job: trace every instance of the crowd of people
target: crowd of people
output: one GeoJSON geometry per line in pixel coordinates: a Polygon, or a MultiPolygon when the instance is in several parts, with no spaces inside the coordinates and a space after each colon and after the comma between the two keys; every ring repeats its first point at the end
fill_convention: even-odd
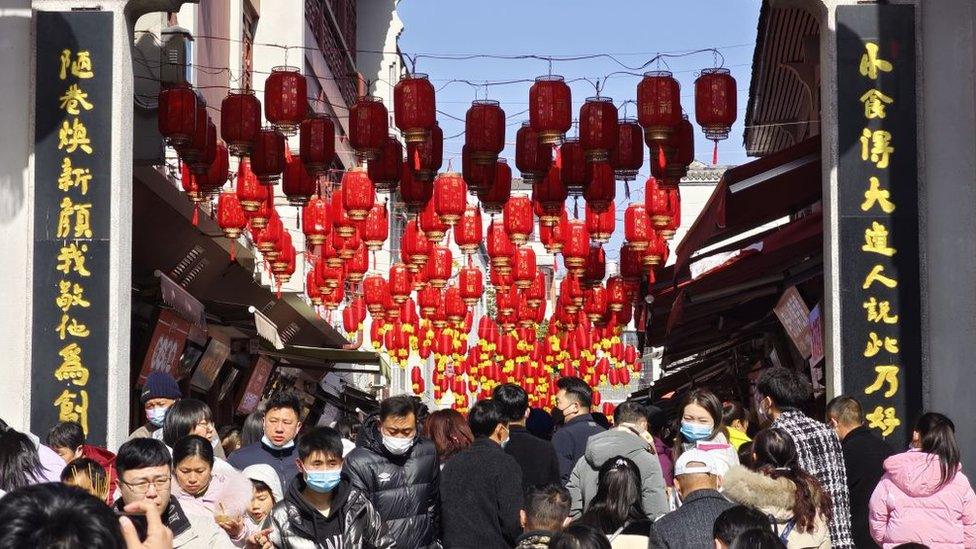
{"type": "Polygon", "coordinates": [[[560,378],[553,413],[529,408],[526,391],[514,383],[497,387],[491,398],[476,402],[466,417],[453,409],[429,413],[413,396],[394,396],[381,401],[378,412],[364,418],[344,416],[330,426],[303,426],[300,399],[285,391],[272,397],[240,427],[216,427],[208,405],[184,396],[171,376],[155,373],[146,380],[141,397],[147,420],[115,453],[87,444],[82,427],[74,423],[59,423],[42,439],[0,424],[0,547],[348,549],[424,548],[531,549],[731,548],[976,547],[976,495],[961,469],[953,422],[939,413],[925,413],[916,422],[909,450],[897,453],[865,426],[859,401],[846,395],[831,400],[822,421],[803,413],[814,397],[809,382],[792,370],[775,366],[760,373],[752,414],[742,403],[723,402],[708,389],[691,390],[672,414],[631,401],[616,406],[611,420],[592,410],[592,391],[582,379],[560,378]]]}

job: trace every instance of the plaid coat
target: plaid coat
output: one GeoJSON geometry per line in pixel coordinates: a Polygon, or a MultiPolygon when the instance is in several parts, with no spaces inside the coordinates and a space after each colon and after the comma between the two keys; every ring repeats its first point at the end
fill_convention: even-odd
{"type": "Polygon", "coordinates": [[[771,426],[785,431],[793,440],[797,448],[800,466],[809,473],[817,478],[831,498],[833,506],[833,517],[829,525],[831,545],[834,549],[854,548],[851,532],[849,495],[846,477],[846,470],[840,441],[835,433],[825,424],[809,418],[797,410],[784,410],[771,426]]]}

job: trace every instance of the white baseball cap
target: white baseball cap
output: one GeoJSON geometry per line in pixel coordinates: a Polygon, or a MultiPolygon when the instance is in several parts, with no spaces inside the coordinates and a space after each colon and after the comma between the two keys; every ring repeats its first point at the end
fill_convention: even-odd
{"type": "Polygon", "coordinates": [[[675,476],[687,474],[703,474],[722,475],[724,469],[713,452],[692,448],[682,453],[677,460],[674,471],[675,476]]]}

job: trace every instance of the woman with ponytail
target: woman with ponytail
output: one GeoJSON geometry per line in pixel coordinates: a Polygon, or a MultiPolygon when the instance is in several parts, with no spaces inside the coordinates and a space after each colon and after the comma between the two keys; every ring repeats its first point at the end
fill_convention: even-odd
{"type": "Polygon", "coordinates": [[[869,504],[869,523],[872,538],[886,549],[910,542],[922,543],[934,548],[976,548],[976,497],[968,479],[960,470],[960,453],[955,438],[954,424],[946,416],[936,413],[925,413],[915,425],[910,451],[889,457],[884,463],[885,474],[873,494],[869,504]]]}
{"type": "Polygon", "coordinates": [[[753,470],[738,466],[731,469],[725,477],[724,486],[724,495],[733,502],[758,510],[769,517],[776,535],[790,549],[831,547],[828,525],[833,516],[830,498],[815,477],[800,468],[795,444],[785,431],[778,429],[768,429],[758,433],[753,442],[753,470]]]}

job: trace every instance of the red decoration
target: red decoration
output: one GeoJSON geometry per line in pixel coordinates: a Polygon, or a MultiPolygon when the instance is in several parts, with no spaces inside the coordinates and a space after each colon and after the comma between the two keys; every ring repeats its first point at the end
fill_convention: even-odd
{"type": "Polygon", "coordinates": [[[604,162],[609,160],[609,151],[615,148],[618,144],[619,131],[617,110],[610,97],[588,97],[580,110],[580,142],[583,148],[586,160],[590,162],[604,162]]]}
{"type": "Polygon", "coordinates": [[[403,161],[403,147],[397,138],[388,135],[380,149],[377,157],[368,163],[367,172],[374,185],[377,192],[393,193],[396,189],[400,180],[403,161]]]}
{"type": "Polygon", "coordinates": [[[530,122],[524,122],[516,134],[515,165],[520,172],[523,180],[528,184],[532,184],[546,176],[552,163],[552,147],[540,141],[538,133],[530,127],[530,122]]]}
{"type": "Polygon", "coordinates": [[[529,89],[529,112],[531,128],[536,132],[541,143],[549,145],[556,145],[561,142],[566,132],[570,129],[572,121],[572,108],[571,91],[561,75],[545,75],[536,78],[535,82],[529,89]]]}
{"type": "Polygon", "coordinates": [[[365,277],[363,283],[363,295],[366,303],[367,309],[371,314],[375,314],[384,310],[385,303],[390,297],[389,289],[387,281],[382,277],[378,275],[372,275],[365,277]]]}
{"type": "Polygon", "coordinates": [[[324,174],[332,163],[335,157],[335,130],[333,122],[325,116],[320,114],[313,114],[312,116],[302,121],[299,130],[300,151],[299,153],[306,170],[311,174],[316,176],[324,174]]]}
{"type": "Polygon", "coordinates": [[[419,73],[405,74],[394,87],[393,96],[395,125],[404,134],[404,138],[407,143],[418,143],[424,141],[429,130],[434,126],[436,114],[435,91],[426,74],[419,73]]]}
{"type": "Polygon", "coordinates": [[[574,139],[569,139],[564,142],[559,151],[560,159],[560,176],[564,185],[571,196],[577,197],[582,195],[584,187],[588,181],[587,166],[582,146],[578,140],[574,139]]]}
{"type": "Polygon", "coordinates": [[[358,99],[349,109],[349,142],[359,155],[367,159],[375,159],[389,134],[388,121],[388,112],[381,99],[373,96],[365,96],[358,99]]]}
{"type": "Polygon", "coordinates": [[[428,318],[442,307],[442,291],[432,286],[427,286],[418,293],[419,305],[423,318],[428,318]]]}
{"type": "Polygon", "coordinates": [[[516,249],[514,260],[513,278],[515,287],[521,289],[525,289],[529,288],[534,280],[537,270],[536,255],[532,248],[527,246],[523,246],[516,249]]]}
{"type": "Polygon", "coordinates": [[[355,284],[357,284],[362,281],[369,266],[369,260],[366,246],[362,242],[358,247],[353,250],[352,255],[344,264],[344,271],[346,280],[355,284]]]}
{"type": "Polygon", "coordinates": [[[245,212],[253,212],[258,210],[261,204],[267,197],[269,190],[268,188],[260,184],[257,178],[250,169],[250,162],[246,159],[242,159],[238,167],[237,178],[237,195],[241,205],[245,212]]]}
{"type": "Polygon", "coordinates": [[[405,264],[398,262],[390,266],[389,281],[389,289],[391,297],[396,304],[404,303],[412,291],[411,275],[410,272],[405,264]]]}
{"type": "Polygon", "coordinates": [[[589,246],[590,240],[586,225],[583,220],[575,219],[568,220],[568,231],[564,240],[564,246],[562,252],[566,267],[571,273],[578,274],[582,273],[589,251],[589,246]]]}
{"type": "Polygon", "coordinates": [[[452,268],[452,255],[450,249],[445,246],[435,246],[426,264],[426,268],[427,278],[430,285],[436,288],[444,288],[451,276],[452,268]]]}
{"type": "Polygon", "coordinates": [[[422,141],[407,144],[407,163],[414,172],[416,178],[426,181],[432,181],[443,165],[443,132],[439,125],[435,122],[433,126],[422,141]]]}
{"type": "Polygon", "coordinates": [[[355,222],[349,217],[348,212],[344,205],[343,194],[338,188],[332,192],[331,205],[330,209],[333,216],[333,224],[335,231],[340,237],[345,238],[352,236],[356,229],[355,222]]]}
{"type": "Polygon", "coordinates": [[[247,225],[247,221],[237,196],[234,192],[226,191],[219,194],[217,209],[217,221],[225,236],[231,239],[237,239],[247,225]]]}
{"type": "Polygon", "coordinates": [[[467,308],[461,296],[460,289],[456,286],[450,286],[445,290],[444,297],[444,306],[448,321],[456,323],[462,322],[467,312],[467,308]]]}
{"type": "Polygon", "coordinates": [[[609,308],[613,311],[619,311],[623,310],[624,306],[629,303],[630,297],[625,283],[622,277],[618,276],[611,276],[608,280],[606,285],[607,289],[609,308]]]}
{"type": "Polygon", "coordinates": [[[277,128],[284,135],[294,135],[300,122],[305,119],[308,109],[307,84],[305,78],[296,67],[281,66],[273,68],[265,83],[264,99],[265,115],[269,122],[277,128]]]}
{"type": "Polygon", "coordinates": [[[591,246],[588,253],[585,264],[581,282],[584,287],[593,287],[601,284],[606,274],[606,257],[604,249],[599,246],[591,246]]]}
{"type": "Polygon", "coordinates": [[[400,195],[408,212],[414,214],[419,214],[425,208],[432,197],[433,191],[432,181],[419,179],[415,178],[412,170],[409,165],[409,161],[405,161],[402,165],[401,172],[400,189],[400,195]]]}
{"type": "Polygon", "coordinates": [[[619,125],[619,135],[616,147],[610,151],[610,163],[614,170],[617,179],[625,181],[635,180],[637,174],[644,162],[644,145],[642,129],[635,119],[623,119],[619,125]]]}
{"type": "Polygon", "coordinates": [[[252,146],[251,157],[251,170],[264,185],[271,185],[279,180],[285,166],[285,136],[274,127],[262,127],[259,132],[252,146]]]}
{"type": "Polygon", "coordinates": [[[608,298],[606,290],[603,286],[598,285],[594,287],[584,290],[584,311],[591,322],[598,323],[604,319],[608,309],[608,298]]]}
{"type": "Polygon", "coordinates": [[[612,236],[615,230],[615,206],[613,202],[610,202],[607,208],[601,212],[594,210],[587,202],[585,213],[585,217],[588,231],[592,240],[596,242],[603,243],[608,242],[612,236]]]}
{"type": "Polygon", "coordinates": [[[463,215],[454,228],[454,238],[456,243],[463,253],[468,254],[472,254],[476,252],[483,238],[483,231],[482,220],[480,209],[472,205],[467,205],[463,215]]]}
{"type": "Polygon", "coordinates": [[[282,190],[291,205],[301,206],[307,203],[312,195],[318,192],[317,177],[313,177],[305,168],[299,156],[287,155],[286,164],[282,181],[282,190]]]}
{"type": "Polygon", "coordinates": [[[538,206],[537,210],[540,220],[540,226],[553,226],[559,223],[560,218],[565,210],[565,202],[568,197],[568,191],[562,180],[561,169],[553,164],[544,178],[533,186],[533,200],[538,206]]]}
{"type": "Polygon", "coordinates": [[[638,203],[630,203],[626,209],[624,222],[625,224],[625,237],[635,251],[642,251],[647,249],[651,237],[653,233],[653,229],[645,206],[638,203]]]}
{"type": "Polygon", "coordinates": [[[707,138],[715,141],[727,139],[732,125],[735,121],[737,116],[737,102],[736,81],[731,75],[729,70],[724,68],[704,69],[695,82],[695,111],[696,121],[702,128],[707,138]]]}
{"type": "Polygon", "coordinates": [[[196,121],[198,97],[196,93],[190,85],[185,83],[166,86],[160,92],[158,98],[157,121],[159,131],[170,146],[179,147],[189,143],[196,129],[196,121]]]}
{"type": "Polygon", "coordinates": [[[541,272],[543,271],[537,269],[534,275],[532,282],[529,287],[525,290],[524,295],[527,303],[532,307],[537,307],[543,304],[545,300],[546,290],[546,276],[541,272]]]}
{"type": "Polygon", "coordinates": [[[472,307],[477,304],[480,300],[484,290],[482,274],[480,270],[475,267],[461,267],[458,277],[459,290],[462,300],[467,306],[472,307]]]}
{"type": "Polygon", "coordinates": [[[342,196],[343,206],[348,213],[350,219],[354,221],[360,221],[365,219],[375,203],[375,191],[373,185],[365,169],[356,167],[345,172],[342,178],[342,196]]]}
{"type": "Polygon", "coordinates": [[[489,225],[487,233],[486,242],[487,251],[493,266],[497,268],[503,274],[510,272],[511,260],[515,252],[512,242],[503,224],[493,219],[489,225]]]}
{"type": "MultiPolygon", "coordinates": [[[[621,247],[620,256],[620,274],[623,279],[628,282],[638,282],[643,275],[644,271],[643,259],[644,251],[636,249],[632,243],[626,243],[621,247]]],[[[657,237],[654,233],[650,233],[649,240],[657,237]]]]}
{"type": "Polygon", "coordinates": [[[362,238],[367,248],[372,251],[377,251],[382,249],[384,242],[388,239],[389,233],[389,221],[386,204],[382,204],[376,203],[372,208],[362,226],[362,238]]]}
{"type": "Polygon", "coordinates": [[[425,264],[431,252],[433,245],[424,234],[419,225],[418,219],[407,222],[401,242],[401,252],[409,257],[409,264],[419,271],[419,267],[425,264]]]}
{"type": "Polygon", "coordinates": [[[586,171],[588,176],[588,180],[583,191],[583,195],[589,207],[598,212],[606,211],[615,200],[616,184],[613,169],[608,162],[601,161],[591,162],[586,164],[586,171]]]}
{"type": "Polygon", "coordinates": [[[505,114],[497,101],[489,100],[475,100],[466,114],[465,125],[465,143],[473,159],[476,164],[493,165],[504,148],[505,130],[505,114]]]}
{"type": "Polygon", "coordinates": [[[317,246],[322,244],[331,232],[332,226],[329,202],[325,199],[314,195],[303,208],[302,213],[302,229],[310,246],[317,246]]]}
{"type": "Polygon", "coordinates": [[[447,172],[436,177],[434,181],[434,203],[437,214],[442,222],[450,226],[454,226],[463,214],[465,209],[467,190],[465,183],[461,175],[455,172],[447,172]]]}
{"type": "Polygon", "coordinates": [[[663,144],[677,128],[681,121],[680,90],[679,84],[668,71],[651,71],[646,73],[637,88],[638,119],[644,130],[646,143],[654,149],[654,144],[663,144]]]}
{"type": "Polygon", "coordinates": [[[660,160],[651,162],[651,175],[663,181],[667,181],[669,186],[676,186],[678,181],[687,175],[689,165],[694,159],[694,130],[686,115],[682,115],[682,121],[668,139],[661,144],[659,150],[663,152],[664,160],[663,166],[660,160]]]}
{"type": "Polygon", "coordinates": [[[221,104],[220,118],[221,122],[221,137],[227,144],[229,152],[235,156],[242,157],[248,156],[253,142],[261,126],[261,104],[252,91],[245,89],[230,90],[230,91],[221,104]]]}
{"type": "Polygon", "coordinates": [[[524,196],[514,196],[509,198],[504,207],[504,215],[503,217],[505,229],[514,244],[520,246],[526,242],[531,234],[533,229],[533,214],[532,203],[530,199],[524,196]]]}

